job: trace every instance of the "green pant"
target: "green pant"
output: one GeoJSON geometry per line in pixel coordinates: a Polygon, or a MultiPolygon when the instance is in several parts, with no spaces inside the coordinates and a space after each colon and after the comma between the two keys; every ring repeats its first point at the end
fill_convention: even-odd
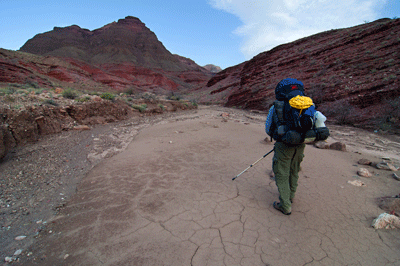
{"type": "Polygon", "coordinates": [[[301,144],[296,146],[289,146],[284,143],[280,142],[276,142],[275,144],[273,162],[273,171],[275,175],[275,179],[278,190],[280,195],[279,199],[284,210],[291,213],[291,201],[294,197],[297,189],[299,176],[298,173],[300,170],[300,163],[302,162],[304,155],[305,144],[301,144]]]}

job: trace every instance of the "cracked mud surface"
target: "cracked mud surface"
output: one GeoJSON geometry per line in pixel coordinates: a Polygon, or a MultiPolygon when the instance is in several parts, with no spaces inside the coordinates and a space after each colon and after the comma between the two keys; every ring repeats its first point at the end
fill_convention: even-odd
{"type": "MultiPolygon", "coordinates": [[[[93,147],[86,157],[99,163],[77,184],[77,190],[60,210],[57,215],[36,237],[30,247],[23,251],[19,263],[25,265],[309,265],[400,265],[400,234],[398,230],[376,230],[371,227],[372,220],[382,213],[374,200],[378,197],[398,194],[400,182],[390,178],[390,171],[375,169],[373,178],[356,177],[357,162],[361,157],[377,161],[383,156],[391,156],[397,163],[399,158],[398,143],[380,136],[381,146],[367,152],[370,142],[377,142],[373,134],[367,136],[361,131],[332,127],[332,140],[342,140],[349,146],[349,152],[318,149],[307,145],[300,175],[299,185],[290,216],[285,216],[272,207],[272,202],[278,199],[278,192],[274,182],[270,177],[272,154],[232,182],[232,178],[271,149],[273,145],[264,141],[264,116],[244,113],[222,108],[200,108],[199,110],[157,121],[154,125],[138,128],[132,125],[124,127],[128,132],[118,151],[115,145],[94,145],[107,137],[93,138],[93,147]],[[366,185],[362,187],[351,186],[347,181],[361,178],[366,185]],[[221,116],[222,111],[231,114],[225,122],[221,116]]],[[[107,136],[112,139],[112,131],[107,136]]]]}

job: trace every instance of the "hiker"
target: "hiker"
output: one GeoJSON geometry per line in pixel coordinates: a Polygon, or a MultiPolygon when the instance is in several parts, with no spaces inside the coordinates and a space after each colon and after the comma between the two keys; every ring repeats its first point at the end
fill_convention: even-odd
{"type": "Polygon", "coordinates": [[[288,78],[279,82],[275,90],[276,100],[273,105],[269,110],[265,126],[265,131],[270,137],[276,141],[274,145],[273,170],[275,176],[275,180],[279,193],[279,202],[275,201],[272,206],[286,215],[291,215],[291,205],[293,201],[298,184],[300,165],[304,157],[305,143],[320,140],[324,140],[328,138],[329,132],[324,123],[326,119],[321,112],[316,110],[311,98],[305,96],[303,83],[297,79],[288,78]]]}

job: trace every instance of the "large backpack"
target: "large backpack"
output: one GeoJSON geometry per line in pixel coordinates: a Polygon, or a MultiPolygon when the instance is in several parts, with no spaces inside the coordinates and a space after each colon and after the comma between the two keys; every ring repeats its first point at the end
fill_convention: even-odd
{"type": "Polygon", "coordinates": [[[295,79],[285,79],[279,82],[275,90],[276,100],[273,105],[273,111],[269,127],[267,133],[274,139],[290,145],[296,145],[317,140],[324,140],[328,138],[329,134],[329,130],[325,126],[317,128],[315,125],[317,112],[311,98],[304,95],[304,86],[302,82],[295,79]]]}

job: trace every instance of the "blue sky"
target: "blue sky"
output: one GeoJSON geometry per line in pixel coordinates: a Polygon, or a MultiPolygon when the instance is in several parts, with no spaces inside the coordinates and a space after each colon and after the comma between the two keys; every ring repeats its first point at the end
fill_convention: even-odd
{"type": "Polygon", "coordinates": [[[200,65],[213,64],[226,68],[243,62],[262,52],[284,43],[327,30],[353,26],[385,17],[400,17],[400,1],[394,0],[269,0],[250,1],[230,0],[199,0],[195,1],[183,0],[130,0],[98,1],[80,0],[49,1],[39,0],[0,0],[0,48],[17,50],[29,39],[40,33],[52,30],[54,26],[61,27],[69,26],[74,24],[86,29],[93,30],[127,16],[137,16],[158,38],[170,52],[190,58],[200,65]]]}

